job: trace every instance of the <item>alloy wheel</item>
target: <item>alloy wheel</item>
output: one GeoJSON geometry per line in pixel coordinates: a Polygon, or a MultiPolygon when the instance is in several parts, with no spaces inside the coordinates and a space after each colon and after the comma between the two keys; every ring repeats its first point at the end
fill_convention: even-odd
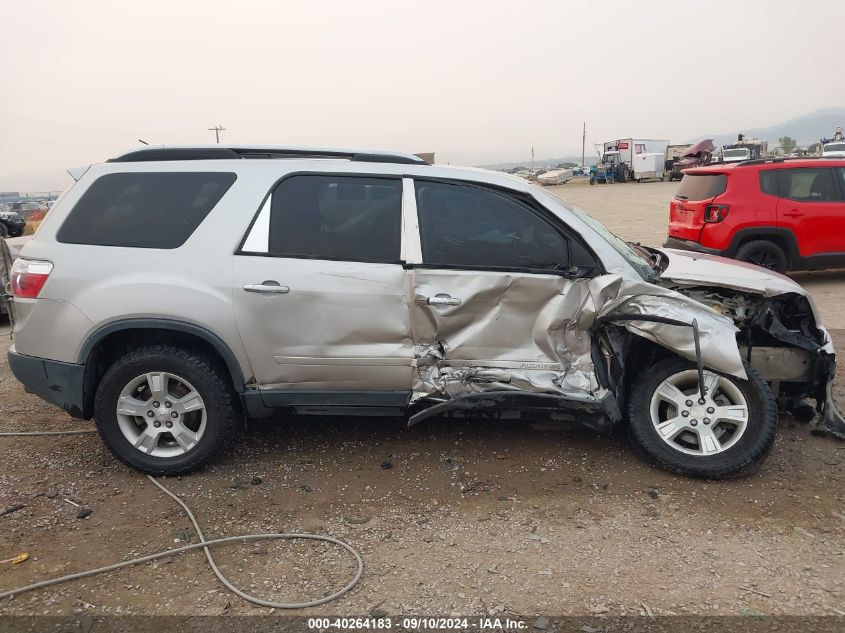
{"type": "Polygon", "coordinates": [[[705,393],[703,397],[699,390],[697,370],[687,370],[672,375],[662,381],[651,397],[650,408],[651,421],[660,438],[674,449],[684,453],[699,456],[713,455],[726,451],[740,439],[747,429],[749,418],[748,404],[740,389],[729,379],[713,372],[704,371],[705,393]]]}
{"type": "Polygon", "coordinates": [[[136,377],[123,388],[117,402],[116,409],[118,424],[123,436],[138,450],[154,457],[177,457],[185,454],[197,445],[205,431],[207,419],[206,406],[199,392],[184,378],[168,372],[149,372],[136,377]]]}

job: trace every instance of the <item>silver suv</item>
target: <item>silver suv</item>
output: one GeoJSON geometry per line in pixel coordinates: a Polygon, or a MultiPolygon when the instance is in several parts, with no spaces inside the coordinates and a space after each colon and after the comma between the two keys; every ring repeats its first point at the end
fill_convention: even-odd
{"type": "Polygon", "coordinates": [[[280,408],[302,414],[407,415],[411,424],[430,416],[543,410],[604,431],[623,425],[639,453],[672,472],[716,478],[752,471],[773,445],[778,404],[840,436],[845,426],[830,397],[835,362],[831,341],[806,293],[788,278],[754,267],[711,256],[624,243],[588,215],[523,180],[488,171],[430,165],[413,155],[349,150],[218,146],[144,148],[91,167],[55,204],[10,274],[16,319],[9,359],[14,374],[28,389],[80,419],[94,418],[105,443],[124,463],[150,474],[177,474],[194,470],[228,445],[247,417],[263,417],[280,408]]]}

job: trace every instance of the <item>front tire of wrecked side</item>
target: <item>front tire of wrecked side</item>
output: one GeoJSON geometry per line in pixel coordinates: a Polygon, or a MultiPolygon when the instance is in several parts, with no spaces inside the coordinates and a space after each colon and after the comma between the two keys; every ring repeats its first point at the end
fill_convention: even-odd
{"type": "Polygon", "coordinates": [[[700,406],[695,364],[680,358],[666,358],[638,375],[632,382],[628,407],[628,436],[639,456],[665,469],[678,474],[709,479],[724,479],[751,474],[757,470],[773,446],[777,425],[777,404],[771,389],[754,369],[746,364],[747,380],[708,370],[705,382],[718,385],[708,396],[718,399],[700,406]],[[723,436],[716,437],[714,445],[702,443],[702,438],[709,443],[714,437],[716,420],[722,410],[732,416],[736,414],[738,421],[718,427],[723,436]],[[705,427],[704,415],[711,419],[705,427]],[[672,386],[676,387],[680,393],[674,393],[672,386]],[[711,407],[715,410],[713,414],[707,412],[711,407]],[[686,405],[692,401],[692,409],[686,405]]]}

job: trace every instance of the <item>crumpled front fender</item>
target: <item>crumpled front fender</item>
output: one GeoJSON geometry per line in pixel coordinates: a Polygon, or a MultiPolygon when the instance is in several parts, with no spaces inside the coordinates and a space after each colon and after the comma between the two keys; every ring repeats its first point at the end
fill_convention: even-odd
{"type": "Polygon", "coordinates": [[[618,322],[631,333],[652,341],[692,361],[697,361],[693,328],[656,321],[630,319],[634,314],[683,322],[691,325],[693,320],[697,321],[701,354],[704,365],[712,369],[746,380],[747,376],[736,340],[738,329],[731,319],[683,295],[674,292],[674,295],[638,295],[620,298],[605,305],[598,315],[602,321],[613,321],[613,316],[625,316],[627,320],[618,322]]]}

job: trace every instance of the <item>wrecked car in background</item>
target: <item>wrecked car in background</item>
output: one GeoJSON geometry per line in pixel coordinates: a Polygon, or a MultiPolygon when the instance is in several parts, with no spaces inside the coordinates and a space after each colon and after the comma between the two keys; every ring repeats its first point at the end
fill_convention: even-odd
{"type": "Polygon", "coordinates": [[[671,165],[667,165],[670,181],[683,179],[683,170],[708,164],[713,160],[713,154],[715,147],[712,139],[705,139],[691,146],[687,149],[678,157],[672,160],[671,165]]]}
{"type": "Polygon", "coordinates": [[[830,397],[835,361],[831,342],[807,293],[784,276],[715,257],[625,243],[588,215],[523,180],[488,171],[429,165],[414,155],[324,148],[215,147],[146,147],[90,168],[55,206],[12,269],[17,318],[9,361],[15,376],[33,392],[80,418],[94,417],[103,440],[120,460],[147,473],[178,474],[197,468],[228,446],[244,417],[264,417],[279,409],[301,414],[408,415],[410,426],[434,415],[487,417],[541,409],[604,432],[623,425],[638,453],[672,472],[717,479],[753,471],[775,441],[778,404],[842,437],[845,426],[830,397]]]}

